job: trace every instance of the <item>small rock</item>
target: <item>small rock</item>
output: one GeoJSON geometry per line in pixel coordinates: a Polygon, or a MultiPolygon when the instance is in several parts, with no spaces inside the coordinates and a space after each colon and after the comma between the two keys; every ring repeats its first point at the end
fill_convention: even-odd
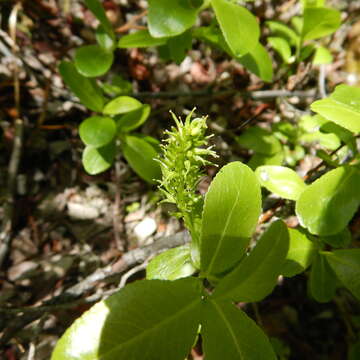
{"type": "Polygon", "coordinates": [[[144,240],[154,233],[156,231],[157,227],[155,220],[149,217],[145,217],[140,223],[135,226],[134,231],[135,235],[137,236],[139,240],[144,240]]]}

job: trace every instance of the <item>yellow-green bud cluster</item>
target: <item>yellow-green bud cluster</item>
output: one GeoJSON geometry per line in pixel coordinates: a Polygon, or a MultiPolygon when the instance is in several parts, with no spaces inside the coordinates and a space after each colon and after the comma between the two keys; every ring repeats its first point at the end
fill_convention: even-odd
{"type": "Polygon", "coordinates": [[[167,137],[162,145],[162,154],[159,160],[161,166],[162,176],[159,188],[165,197],[164,201],[176,204],[178,208],[179,212],[175,214],[179,217],[187,218],[198,206],[201,201],[201,196],[197,191],[197,186],[203,174],[201,167],[212,163],[205,158],[209,156],[217,157],[216,153],[212,150],[212,146],[208,146],[208,139],[212,136],[205,136],[207,126],[205,117],[191,120],[192,112],[186,117],[185,123],[172,114],[177,127],[172,127],[170,131],[166,131],[167,137]]]}

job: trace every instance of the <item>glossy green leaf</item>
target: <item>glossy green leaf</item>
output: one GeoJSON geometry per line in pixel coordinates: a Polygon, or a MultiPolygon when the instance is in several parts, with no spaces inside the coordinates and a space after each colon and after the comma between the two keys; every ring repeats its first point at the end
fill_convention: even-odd
{"type": "Polygon", "coordinates": [[[352,240],[352,235],[349,229],[345,228],[344,230],[337,234],[333,235],[320,237],[320,240],[325,243],[335,248],[345,248],[349,246],[351,244],[352,240]]]}
{"type": "Polygon", "coordinates": [[[236,57],[236,60],[253,73],[263,80],[267,82],[271,82],[273,75],[272,60],[269,54],[265,48],[260,42],[250,52],[241,57],[236,57]]]}
{"type": "Polygon", "coordinates": [[[339,11],[334,9],[322,7],[318,8],[309,7],[311,8],[305,8],[303,16],[304,20],[302,30],[302,40],[311,40],[323,37],[331,34],[339,28],[341,24],[341,15],[339,11]]]}
{"type": "Polygon", "coordinates": [[[73,63],[62,61],[59,67],[59,71],[65,83],[87,108],[94,111],[101,112],[103,108],[105,100],[102,95],[101,91],[98,87],[95,82],[79,74],[75,67],[73,63]]]}
{"type": "Polygon", "coordinates": [[[151,36],[149,31],[146,29],[142,30],[140,30],[134,33],[129,34],[121,37],[118,43],[118,47],[121,48],[132,48],[153,47],[160,46],[166,44],[168,38],[155,38],[151,36]]]}
{"type": "Polygon", "coordinates": [[[234,305],[227,301],[219,301],[209,300],[204,304],[203,319],[201,330],[203,341],[203,347],[206,360],[217,360],[221,359],[242,360],[276,360],[277,358],[267,337],[259,326],[241,310],[234,305]]]}
{"type": "Polygon", "coordinates": [[[335,273],[338,278],[342,283],[356,298],[360,300],[360,249],[346,249],[344,250],[337,250],[330,252],[323,252],[326,259],[335,273]]]}
{"type": "Polygon", "coordinates": [[[86,146],[83,152],[82,159],[83,165],[86,171],[91,175],[95,175],[100,173],[106,170],[111,166],[113,162],[115,157],[116,151],[115,143],[111,141],[111,143],[99,148],[91,146],[86,146]]]}
{"type": "Polygon", "coordinates": [[[82,140],[86,145],[90,145],[94,147],[100,147],[105,145],[112,141],[116,134],[116,124],[114,120],[110,117],[98,116],[93,116],[86,119],[80,124],[79,131],[79,135],[82,140]]]}
{"type": "Polygon", "coordinates": [[[257,167],[264,165],[280,165],[283,163],[284,159],[284,153],[285,152],[281,151],[276,153],[268,155],[263,154],[259,153],[254,154],[250,159],[247,165],[248,165],[251,169],[256,170],[257,167]]]}
{"type": "Polygon", "coordinates": [[[316,65],[329,64],[333,62],[333,57],[328,49],[322,46],[320,46],[316,48],[313,60],[313,64],[316,65]]]}
{"type": "Polygon", "coordinates": [[[174,280],[190,276],[197,270],[193,265],[191,260],[190,247],[189,245],[184,245],[179,247],[168,250],[158,255],[153,259],[149,263],[146,270],[146,275],[147,279],[174,280]]]}
{"type": "Polygon", "coordinates": [[[169,360],[169,358],[176,360],[182,360],[188,355],[197,333],[201,313],[200,290],[198,279],[188,278],[171,282],[156,280],[137,281],[127,286],[107,299],[96,304],[70,327],[58,342],[50,360],[111,360],[118,359],[169,360]]]}
{"type": "Polygon", "coordinates": [[[280,56],[284,62],[288,64],[293,62],[295,58],[292,58],[292,52],[289,44],[288,41],[280,37],[268,37],[267,39],[269,43],[272,47],[280,56]]]}
{"type": "Polygon", "coordinates": [[[254,150],[254,151],[259,153],[268,155],[277,153],[281,151],[281,144],[277,138],[273,134],[268,131],[257,126],[253,126],[245,131],[244,133],[237,138],[237,142],[242,146],[248,149],[254,150]]]}
{"type": "Polygon", "coordinates": [[[126,159],[132,168],[139,176],[145,180],[150,183],[155,183],[160,177],[160,167],[158,162],[154,160],[158,155],[153,146],[141,138],[136,136],[126,136],[125,141],[123,145],[123,154],[126,159]]]}
{"type": "Polygon", "coordinates": [[[109,35],[103,27],[102,25],[99,25],[96,30],[96,39],[99,45],[104,49],[108,51],[114,51],[115,45],[114,38],[109,35]]]}
{"type": "Polygon", "coordinates": [[[313,132],[304,134],[299,137],[299,140],[303,143],[318,143],[318,144],[326,149],[333,150],[337,149],[341,144],[341,142],[337,135],[333,134],[323,133],[319,131],[315,131],[313,132]]]}
{"type": "Polygon", "coordinates": [[[281,37],[284,38],[289,41],[291,45],[296,45],[299,43],[300,39],[299,35],[291,28],[288,26],[280,22],[276,21],[266,21],[266,23],[265,23],[269,28],[273,34],[281,37]]]}
{"type": "Polygon", "coordinates": [[[99,21],[100,23],[108,34],[112,37],[114,37],[114,35],[111,24],[107,17],[103,7],[99,0],[84,0],[85,3],[99,21]]]}
{"type": "Polygon", "coordinates": [[[211,0],[211,3],[214,9],[216,16],[225,39],[230,48],[236,57],[240,57],[253,50],[259,41],[260,31],[256,18],[246,8],[225,0],[211,0]]]}
{"type": "Polygon", "coordinates": [[[355,133],[360,133],[360,88],[355,86],[339,85],[336,88],[329,98],[316,101],[311,105],[311,109],[321,115],[325,118],[355,133]]]}
{"type": "Polygon", "coordinates": [[[257,168],[255,173],[259,180],[261,185],[265,187],[270,191],[283,198],[291,200],[297,200],[302,192],[305,190],[306,186],[304,182],[298,174],[293,170],[289,168],[281,166],[261,166],[257,168]]]}
{"type": "Polygon", "coordinates": [[[312,234],[321,235],[330,235],[338,233],[344,229],[352,218],[360,203],[360,172],[353,167],[345,166],[333,170],[322,176],[306,188],[300,197],[296,204],[296,213],[302,226],[308,229],[312,234]]]}
{"type": "Polygon", "coordinates": [[[116,117],[117,127],[119,131],[124,132],[128,132],[135,129],[139,127],[146,121],[149,116],[151,109],[151,108],[147,103],[139,108],[118,117],[116,117]]]}
{"type": "Polygon", "coordinates": [[[108,102],[105,106],[103,110],[103,113],[107,115],[115,115],[127,113],[135,110],[140,108],[142,105],[142,103],[136,99],[132,97],[126,96],[120,96],[108,102]]]}
{"type": "Polygon", "coordinates": [[[232,162],[222,168],[213,180],[205,197],[202,222],[201,239],[201,270],[208,276],[220,274],[232,267],[237,262],[241,259],[257,224],[261,209],[261,199],[260,186],[256,177],[250,168],[240,162],[232,162]]]}
{"type": "Polygon", "coordinates": [[[221,280],[217,286],[213,294],[213,299],[226,298],[235,301],[252,302],[261,300],[271,292],[276,285],[278,277],[282,270],[289,247],[289,237],[288,230],[285,224],[280,220],[271,224],[269,228],[263,235],[256,246],[252,251],[249,256],[245,257],[235,269],[221,280]]]}
{"type": "Polygon", "coordinates": [[[318,253],[315,257],[311,268],[311,272],[309,280],[309,289],[312,296],[316,301],[321,302],[327,302],[331,301],[335,294],[337,283],[335,274],[330,267],[324,255],[318,253]]]}
{"type": "Polygon", "coordinates": [[[165,37],[170,37],[178,35],[184,32],[192,26],[195,22],[200,6],[192,6],[184,0],[174,0],[170,1],[166,0],[149,0],[148,20],[149,26],[149,31],[152,37],[158,38],[165,37]]]}
{"type": "Polygon", "coordinates": [[[309,267],[313,260],[318,250],[318,246],[306,236],[306,234],[296,229],[289,229],[290,242],[288,254],[287,254],[285,263],[282,269],[282,275],[287,277],[291,277],[296,275],[304,271],[309,267]]]}

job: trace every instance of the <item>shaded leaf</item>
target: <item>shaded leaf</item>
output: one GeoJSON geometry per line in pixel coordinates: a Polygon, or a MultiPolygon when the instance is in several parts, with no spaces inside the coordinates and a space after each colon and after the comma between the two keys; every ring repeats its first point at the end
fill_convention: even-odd
{"type": "Polygon", "coordinates": [[[103,108],[105,100],[102,95],[101,91],[98,87],[95,82],[79,74],[75,67],[73,63],[62,61],[59,67],[59,71],[63,79],[66,84],[80,100],[85,106],[94,111],[101,112],[103,108]]]}
{"type": "Polygon", "coordinates": [[[129,112],[116,118],[117,126],[118,130],[124,132],[128,132],[135,129],[139,127],[146,121],[149,116],[151,110],[150,105],[146,104],[135,110],[129,112]]]}
{"type": "Polygon", "coordinates": [[[252,359],[261,360],[276,360],[276,356],[268,339],[259,326],[241,310],[236,308],[234,305],[227,301],[223,301],[209,300],[204,304],[203,319],[201,330],[203,341],[204,354],[207,360],[231,359],[232,360],[248,360],[252,359]]]}
{"type": "Polygon", "coordinates": [[[139,176],[145,180],[150,183],[155,183],[156,179],[160,179],[160,167],[158,162],[154,160],[158,155],[153,146],[152,146],[146,141],[139,137],[135,136],[126,136],[123,146],[123,154],[126,159],[132,168],[139,176]]]}
{"type": "Polygon", "coordinates": [[[108,34],[112,37],[114,37],[114,36],[111,24],[107,17],[103,7],[99,0],[84,0],[85,3],[99,21],[100,23],[108,34]]]}
{"type": "Polygon", "coordinates": [[[96,304],[70,327],[58,342],[51,358],[53,360],[69,360],[90,359],[95,360],[112,359],[134,359],[153,360],[155,355],[157,360],[166,360],[170,358],[176,360],[183,360],[188,354],[196,336],[200,320],[201,308],[199,281],[193,277],[172,282],[156,280],[150,280],[138,281],[127,286],[107,299],[96,304]]]}
{"type": "Polygon", "coordinates": [[[225,298],[234,301],[252,302],[261,300],[271,292],[277,283],[277,279],[280,274],[283,267],[289,246],[289,235],[286,225],[281,221],[275,221],[268,229],[261,238],[256,246],[252,251],[249,256],[245,257],[235,269],[221,280],[215,290],[212,297],[216,299],[225,298]]]}

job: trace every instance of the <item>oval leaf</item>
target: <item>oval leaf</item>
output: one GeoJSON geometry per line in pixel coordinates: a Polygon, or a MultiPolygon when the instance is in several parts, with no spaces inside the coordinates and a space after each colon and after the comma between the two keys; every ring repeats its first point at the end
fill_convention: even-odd
{"type": "Polygon", "coordinates": [[[155,183],[156,179],[160,179],[160,167],[158,162],[154,160],[158,155],[153,146],[144,140],[138,137],[134,136],[126,136],[125,141],[123,145],[123,152],[124,156],[132,168],[139,176],[145,180],[150,183],[155,183]]]}
{"type": "Polygon", "coordinates": [[[191,276],[196,270],[191,261],[190,246],[188,245],[184,245],[173,249],[170,249],[158,255],[152,260],[149,263],[146,270],[146,275],[147,279],[170,280],[174,280],[185,277],[191,276]]]}
{"type": "Polygon", "coordinates": [[[87,108],[97,112],[101,112],[103,108],[105,100],[102,95],[101,90],[97,87],[96,83],[89,79],[83,76],[78,72],[73,64],[69,62],[62,61],[59,67],[59,71],[63,79],[66,84],[87,108]]]}
{"type": "Polygon", "coordinates": [[[91,146],[87,146],[83,152],[82,159],[83,165],[86,171],[91,175],[95,175],[100,173],[108,169],[112,164],[114,160],[116,151],[116,147],[114,141],[102,147],[98,148],[91,146]]]}
{"type": "Polygon", "coordinates": [[[123,114],[128,112],[133,111],[141,107],[142,103],[136,99],[132,97],[126,96],[120,96],[108,102],[105,106],[103,110],[103,113],[107,115],[112,115],[123,114]]]}
{"type": "Polygon", "coordinates": [[[321,235],[332,235],[338,233],[344,229],[352,218],[360,203],[360,172],[353,167],[348,166],[344,166],[328,172],[306,188],[300,197],[296,204],[296,213],[302,226],[307,228],[312,234],[321,235]]]}
{"type": "Polygon", "coordinates": [[[317,8],[311,8],[305,8],[303,17],[304,19],[302,31],[302,36],[303,40],[311,40],[326,36],[331,34],[339,28],[341,24],[341,15],[339,11],[335,9],[327,8],[323,7],[317,8]]]}
{"type": "Polygon", "coordinates": [[[98,45],[89,45],[78,48],[75,53],[75,65],[79,73],[87,77],[93,77],[100,76],[106,73],[110,68],[113,62],[113,52],[109,51],[98,45]]]}
{"type": "Polygon", "coordinates": [[[135,48],[150,47],[154,47],[158,46],[165,45],[168,39],[168,38],[153,38],[147,29],[145,30],[141,30],[124,36],[119,39],[118,46],[120,48],[135,48]]]}
{"type": "Polygon", "coordinates": [[[143,124],[147,119],[149,116],[151,110],[150,105],[146,104],[141,107],[126,114],[125,114],[118,118],[116,118],[117,122],[117,127],[119,131],[124,132],[128,132],[137,128],[143,124]]]}
{"type": "Polygon", "coordinates": [[[226,0],[211,0],[211,2],[221,29],[227,43],[235,56],[240,57],[253,50],[259,41],[260,31],[256,18],[245,8],[226,0]]]}
{"type": "Polygon", "coordinates": [[[360,249],[346,249],[344,250],[336,250],[332,252],[324,252],[326,259],[335,273],[339,280],[342,282],[345,287],[349,289],[356,298],[360,300],[360,249]]]}
{"type": "Polygon", "coordinates": [[[220,281],[214,292],[212,297],[216,299],[221,298],[226,298],[237,302],[241,301],[248,302],[252,302],[261,300],[271,292],[277,283],[277,279],[280,274],[283,267],[289,246],[289,236],[287,226],[280,220],[273,223],[260,239],[259,242],[249,256],[245,257],[233,271],[220,281]]]}
{"type": "Polygon", "coordinates": [[[328,98],[316,101],[311,105],[311,109],[331,121],[355,133],[360,133],[360,88],[355,86],[339,85],[336,88],[333,94],[328,98]]]}
{"type": "Polygon", "coordinates": [[[290,238],[289,250],[286,259],[285,263],[282,269],[282,275],[287,277],[291,277],[296,275],[302,272],[308,268],[312,262],[316,254],[318,249],[317,245],[306,236],[306,234],[296,229],[288,229],[290,238]]]}
{"type": "Polygon", "coordinates": [[[171,282],[156,280],[150,280],[138,281],[129,285],[107,299],[95,305],[72,325],[58,342],[51,358],[53,360],[70,360],[89,359],[93,360],[108,359],[135,359],[152,360],[155,356],[157,360],[183,360],[188,354],[196,336],[200,319],[200,303],[199,281],[193,278],[188,278],[171,282]]]}
{"type": "Polygon", "coordinates": [[[302,192],[305,190],[306,186],[304,182],[301,178],[296,172],[289,168],[280,166],[261,166],[257,168],[255,173],[259,180],[261,185],[265,187],[270,191],[283,198],[291,200],[297,200],[302,192]]]}
{"type": "Polygon", "coordinates": [[[292,54],[291,49],[289,43],[284,39],[280,37],[268,37],[268,39],[269,43],[276,52],[281,56],[282,60],[286,63],[292,63],[292,58],[291,60],[292,54]]]}
{"type": "Polygon", "coordinates": [[[262,330],[257,326],[255,322],[251,319],[241,310],[234,305],[227,301],[212,301],[205,302],[203,313],[203,321],[201,331],[203,342],[204,353],[207,360],[231,359],[232,360],[276,360],[277,358],[268,339],[262,330]]]}
{"type": "Polygon", "coordinates": [[[201,270],[208,276],[222,273],[232,267],[243,255],[245,250],[249,243],[249,239],[254,231],[257,224],[261,209],[261,199],[260,186],[255,175],[251,169],[245,165],[239,162],[233,162],[223,167],[213,180],[206,195],[205,200],[203,214],[201,236],[201,270]]]}
{"type": "Polygon", "coordinates": [[[195,23],[197,14],[200,8],[195,6],[194,7],[189,4],[184,4],[184,0],[148,0],[149,6],[148,17],[149,29],[151,36],[156,38],[176,36],[184,32],[188,29],[195,23]]]}
{"type": "Polygon", "coordinates": [[[315,257],[311,268],[311,272],[309,282],[309,289],[311,294],[316,301],[321,302],[327,302],[331,301],[335,294],[336,288],[336,277],[334,273],[327,262],[325,257],[321,254],[318,253],[315,257]]]}
{"type": "Polygon", "coordinates": [[[112,141],[116,133],[116,124],[114,120],[108,117],[98,116],[93,116],[86,119],[80,124],[79,131],[79,135],[82,140],[86,145],[90,145],[94,147],[101,147],[107,144],[112,141]]]}

